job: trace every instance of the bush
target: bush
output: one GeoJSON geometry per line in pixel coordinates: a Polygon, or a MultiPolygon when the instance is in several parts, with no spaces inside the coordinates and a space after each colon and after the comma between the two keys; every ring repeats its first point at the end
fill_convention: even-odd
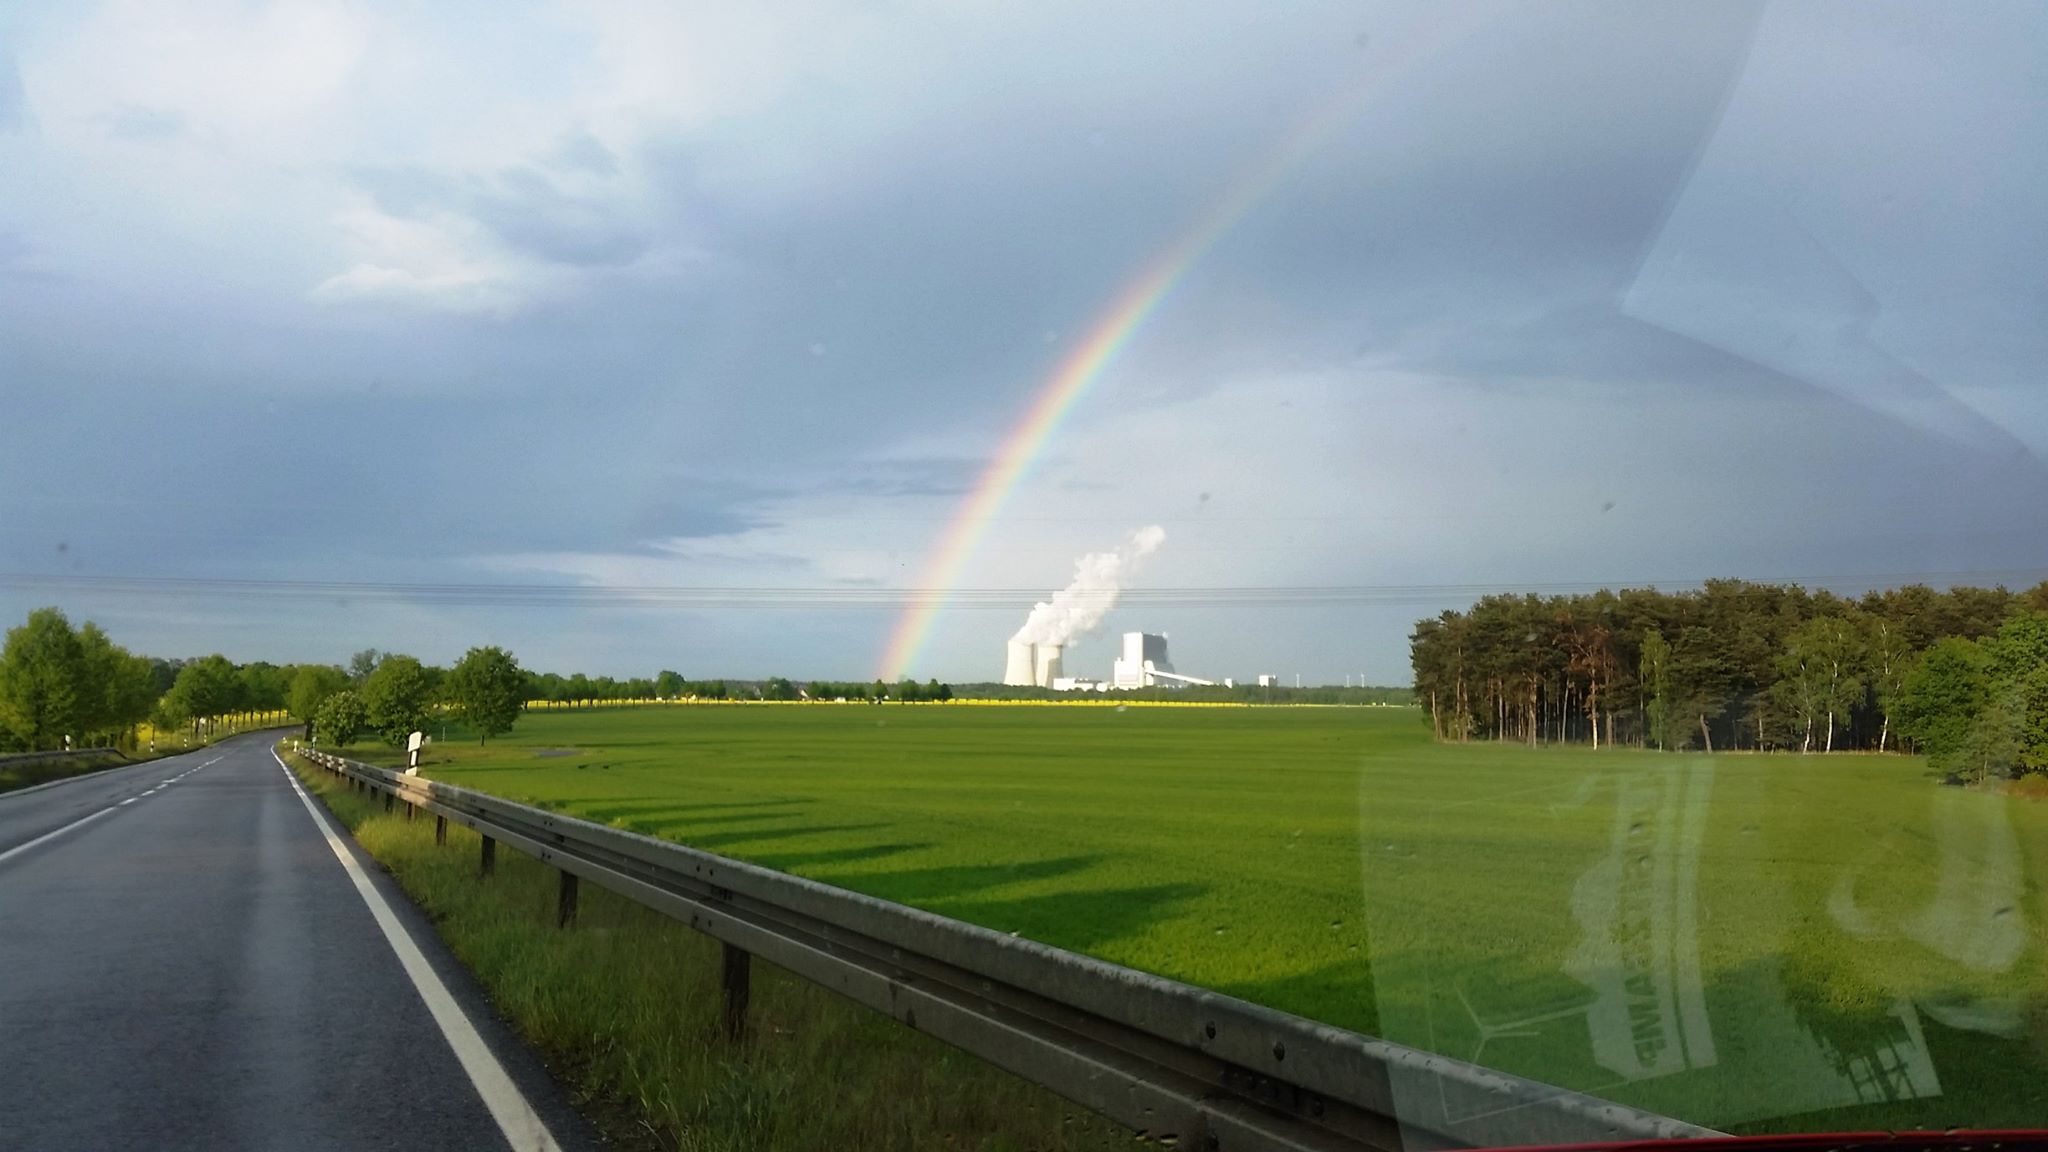
{"type": "Polygon", "coordinates": [[[353,691],[345,690],[329,696],[318,709],[314,722],[316,740],[340,747],[346,747],[360,737],[368,723],[368,711],[360,696],[353,691]]]}

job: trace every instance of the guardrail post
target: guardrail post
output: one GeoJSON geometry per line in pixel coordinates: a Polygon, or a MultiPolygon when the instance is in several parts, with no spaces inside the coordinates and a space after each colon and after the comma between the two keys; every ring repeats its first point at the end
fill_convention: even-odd
{"type": "Polygon", "coordinates": [[[496,842],[494,838],[487,834],[482,836],[479,877],[488,877],[493,875],[495,870],[496,850],[496,842]]]}
{"type": "Polygon", "coordinates": [[[393,810],[395,803],[395,796],[389,792],[384,792],[384,810],[387,814],[393,810]]]}
{"type": "Polygon", "coordinates": [[[730,943],[722,943],[723,1026],[724,1033],[729,1041],[738,1042],[744,1038],[750,993],[751,954],[730,943]]]}
{"type": "Polygon", "coordinates": [[[417,806],[407,800],[405,811],[406,811],[405,818],[406,822],[412,822],[415,817],[417,806]]]}
{"type": "Polygon", "coordinates": [[[447,821],[444,815],[436,815],[435,842],[437,846],[445,846],[447,838],[447,821]]]}
{"type": "Polygon", "coordinates": [[[559,874],[560,878],[558,896],[558,927],[565,928],[573,925],[577,915],[579,891],[579,878],[573,873],[563,869],[559,874]]]}

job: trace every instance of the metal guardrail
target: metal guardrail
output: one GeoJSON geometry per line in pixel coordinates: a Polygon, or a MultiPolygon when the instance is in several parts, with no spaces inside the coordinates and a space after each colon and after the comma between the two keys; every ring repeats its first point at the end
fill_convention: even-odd
{"type": "Polygon", "coordinates": [[[1189,1149],[1254,1150],[1422,1149],[1714,1136],[1705,1128],[1294,1016],[1221,994],[697,849],[302,748],[299,754],[356,788],[437,817],[437,842],[444,843],[449,820],[482,834],[480,873],[490,875],[500,841],[560,869],[558,920],[566,928],[575,921],[579,881],[585,879],[679,920],[724,943],[725,1031],[735,1040],[744,1032],[752,955],[925,1032],[1151,1137],[1189,1149]]]}
{"type": "Polygon", "coordinates": [[[0,754],[0,768],[80,757],[115,755],[121,754],[117,749],[109,747],[71,749],[68,751],[46,751],[11,754],[0,754]]]}

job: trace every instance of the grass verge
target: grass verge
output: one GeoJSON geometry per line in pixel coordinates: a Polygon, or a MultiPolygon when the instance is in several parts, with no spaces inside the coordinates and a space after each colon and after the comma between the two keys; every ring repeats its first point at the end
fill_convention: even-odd
{"type": "Polygon", "coordinates": [[[609,1138],[625,1146],[711,1152],[730,1149],[1133,1149],[1132,1134],[1041,1089],[761,962],[755,964],[748,1040],[735,1047],[719,1035],[718,944],[650,910],[594,886],[585,886],[575,928],[555,928],[556,871],[518,853],[500,852],[494,877],[478,878],[479,836],[452,824],[446,846],[435,846],[432,819],[408,821],[286,752],[293,771],[434,920],[445,942],[609,1138]]]}
{"type": "Polygon", "coordinates": [[[140,762],[154,758],[146,754],[131,758],[119,753],[104,753],[95,755],[81,755],[9,764],[6,758],[0,758],[0,794],[55,781],[140,762]]]}
{"type": "Polygon", "coordinates": [[[183,754],[265,727],[296,727],[272,723],[249,727],[225,727],[200,737],[196,744],[183,734],[164,737],[165,748],[150,751],[156,742],[153,738],[139,739],[134,749],[96,754],[85,754],[24,762],[10,762],[11,757],[0,754],[0,795],[30,787],[183,754]]]}

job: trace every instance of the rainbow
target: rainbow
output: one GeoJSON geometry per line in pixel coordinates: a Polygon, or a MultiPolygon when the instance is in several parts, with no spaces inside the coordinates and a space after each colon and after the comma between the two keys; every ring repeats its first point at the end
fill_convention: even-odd
{"type": "Polygon", "coordinates": [[[1369,85],[1350,88],[1278,142],[1228,188],[1227,192],[1118,293],[1072,352],[1041,387],[935,545],[915,594],[894,628],[881,661],[879,676],[893,682],[906,674],[948,600],[961,573],[1000,511],[1066,417],[1206,252],[1361,107],[1369,85]]]}

